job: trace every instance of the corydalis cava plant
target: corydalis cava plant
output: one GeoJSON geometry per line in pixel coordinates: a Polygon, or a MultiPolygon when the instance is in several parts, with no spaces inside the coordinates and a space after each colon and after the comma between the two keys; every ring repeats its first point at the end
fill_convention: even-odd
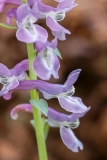
{"type": "Polygon", "coordinates": [[[27,43],[28,59],[24,60],[16,65],[13,69],[9,69],[4,65],[0,63],[0,82],[3,86],[0,92],[0,96],[7,100],[11,98],[12,92],[15,90],[30,90],[31,99],[30,102],[32,104],[23,104],[19,105],[12,109],[11,116],[13,119],[17,118],[17,112],[21,110],[25,110],[33,113],[34,120],[33,122],[36,133],[39,155],[40,160],[47,160],[47,154],[45,142],[44,133],[48,134],[48,130],[44,128],[42,122],[47,122],[48,126],[53,127],[60,127],[60,132],[61,138],[63,142],[68,148],[74,152],[79,152],[78,148],[83,150],[83,144],[79,141],[75,135],[72,130],[73,129],[79,126],[79,118],[83,117],[88,111],[89,111],[90,107],[85,106],[82,101],[79,97],[74,97],[73,95],[75,91],[74,84],[78,78],[81,70],[79,69],[72,71],[69,75],[66,81],[63,85],[61,84],[52,84],[43,80],[49,80],[53,74],[53,78],[59,78],[58,72],[60,67],[59,57],[62,58],[57,48],[57,39],[62,40],[66,40],[66,34],[70,34],[70,31],[65,28],[58,23],[65,18],[66,13],[78,5],[72,0],[56,0],[58,3],[56,7],[49,6],[44,4],[41,0],[0,0],[0,12],[4,11],[6,5],[14,5],[15,7],[9,9],[6,14],[6,18],[7,24],[0,23],[0,26],[10,29],[16,29],[16,38],[22,42],[27,43]],[[60,113],[49,107],[46,101],[38,98],[39,96],[36,90],[40,91],[43,95],[44,99],[49,100],[47,99],[57,98],[61,107],[71,113],[68,115],[60,113]],[[36,23],[40,19],[46,19],[46,24],[50,29],[54,37],[53,41],[48,42],[48,33],[46,29],[36,23]],[[13,17],[16,21],[16,26],[11,26],[11,20],[13,17]],[[26,80],[26,71],[30,72],[27,76],[29,80],[26,80]],[[37,80],[37,76],[41,79],[42,80],[37,80]]]}

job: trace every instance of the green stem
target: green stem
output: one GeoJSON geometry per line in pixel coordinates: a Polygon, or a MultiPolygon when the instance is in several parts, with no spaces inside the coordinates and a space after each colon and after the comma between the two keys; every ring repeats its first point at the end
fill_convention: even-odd
{"type": "MultiPolygon", "coordinates": [[[[40,160],[45,160],[49,159],[47,157],[47,153],[45,141],[44,135],[42,122],[41,115],[40,111],[34,107],[33,108],[33,114],[35,126],[35,129],[37,141],[39,156],[40,160]]],[[[29,77],[31,80],[36,79],[37,79],[37,77],[34,72],[32,68],[32,64],[34,59],[36,56],[36,50],[35,52],[33,44],[27,44],[28,55],[29,63],[29,77]]],[[[30,91],[31,99],[35,100],[34,99],[36,100],[39,99],[39,96],[37,91],[36,90],[32,90],[30,91]]]]}
{"type": "Polygon", "coordinates": [[[22,0],[22,3],[25,4],[27,3],[27,0],[22,0]]]}

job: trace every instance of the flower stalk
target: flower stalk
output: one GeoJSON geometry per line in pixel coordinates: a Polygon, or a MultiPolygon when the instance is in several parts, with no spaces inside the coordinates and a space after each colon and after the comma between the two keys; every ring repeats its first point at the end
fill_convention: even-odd
{"type": "MultiPolygon", "coordinates": [[[[47,153],[45,141],[44,135],[42,122],[41,115],[39,110],[32,106],[34,121],[35,125],[35,129],[37,140],[38,149],[39,157],[40,160],[45,160],[49,159],[47,157],[47,153]]],[[[34,59],[36,56],[36,50],[35,52],[33,44],[27,44],[28,55],[29,63],[29,78],[32,80],[37,79],[37,77],[34,72],[32,68],[32,64],[34,60],[34,59]]],[[[37,91],[35,90],[31,90],[30,93],[31,99],[35,100],[39,99],[39,96],[37,91]]]]}

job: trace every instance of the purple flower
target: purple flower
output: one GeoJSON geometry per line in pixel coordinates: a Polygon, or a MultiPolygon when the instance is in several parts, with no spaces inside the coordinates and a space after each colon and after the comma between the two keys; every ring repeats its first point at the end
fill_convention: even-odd
{"type": "Polygon", "coordinates": [[[49,108],[48,113],[48,124],[52,127],[60,127],[60,132],[61,138],[63,142],[66,146],[67,147],[74,152],[78,152],[79,151],[78,148],[82,150],[83,149],[83,145],[77,138],[71,129],[74,129],[78,127],[80,123],[79,120],[79,118],[83,117],[83,116],[91,109],[89,108],[85,111],[82,113],[75,113],[68,115],[61,113],[60,113],[56,111],[51,108],[49,108]]]}
{"type": "Polygon", "coordinates": [[[58,73],[58,71],[60,67],[59,59],[58,58],[55,54],[54,51],[57,45],[57,39],[55,38],[51,43],[47,41],[46,43],[38,42],[36,42],[36,48],[39,53],[38,54],[35,59],[33,63],[33,68],[35,72],[38,77],[44,80],[49,80],[52,74],[54,77],[55,78],[59,78],[58,73]]]}
{"type": "Polygon", "coordinates": [[[12,119],[16,120],[18,117],[18,112],[20,111],[24,111],[22,110],[32,113],[32,105],[30,104],[25,103],[27,104],[20,104],[16,106],[11,110],[10,115],[12,119]]]}
{"type": "Polygon", "coordinates": [[[4,9],[7,4],[15,5],[18,6],[22,4],[22,1],[20,0],[0,0],[0,12],[3,12],[4,9]]]}
{"type": "Polygon", "coordinates": [[[81,99],[77,97],[75,97],[71,96],[74,94],[75,90],[74,86],[73,85],[76,81],[79,75],[81,70],[79,69],[77,69],[70,73],[70,74],[67,79],[67,80],[63,85],[59,84],[50,84],[52,83],[45,82],[41,80],[32,80],[20,82],[19,86],[15,89],[21,89],[28,90],[35,89],[33,88],[37,89],[42,92],[43,95],[45,99],[58,98],[60,104],[62,108],[70,112],[76,113],[80,113],[84,112],[88,109],[83,103],[81,99]]]}
{"type": "Polygon", "coordinates": [[[19,9],[13,8],[9,10],[8,9],[7,16],[7,23],[10,23],[12,17],[16,19],[17,21],[18,31],[17,29],[16,36],[19,41],[21,41],[27,43],[32,43],[36,41],[39,41],[46,42],[48,35],[47,31],[42,27],[36,24],[34,24],[38,19],[38,8],[37,3],[36,1],[31,9],[28,4],[24,4],[19,7],[17,8],[19,9]]]}
{"type": "Polygon", "coordinates": [[[28,60],[23,60],[23,61],[17,64],[14,68],[9,70],[6,66],[1,63],[0,64],[0,82],[3,86],[0,92],[0,96],[2,96],[6,99],[10,99],[11,95],[11,91],[16,88],[19,84],[19,82],[25,80],[26,76],[25,71],[29,70],[28,69],[28,60]]]}
{"type": "Polygon", "coordinates": [[[50,6],[44,4],[40,2],[38,2],[39,16],[40,19],[42,19],[46,18],[46,23],[48,27],[52,30],[53,35],[57,37],[57,38],[61,40],[65,40],[66,39],[65,35],[66,33],[69,34],[71,33],[66,29],[57,23],[57,21],[60,21],[64,19],[65,15],[66,11],[67,12],[76,6],[77,4],[74,3],[74,0],[63,0],[65,1],[61,1],[58,5],[57,8],[54,8],[50,6]]]}
{"type": "MultiPolygon", "coordinates": [[[[78,119],[82,117],[91,109],[89,108],[85,111],[81,113],[75,113],[68,115],[58,112],[53,109],[49,107],[48,110],[48,124],[52,127],[58,127],[60,128],[60,132],[61,138],[63,142],[66,146],[67,147],[74,152],[78,152],[79,150],[77,149],[83,149],[83,145],[77,138],[73,132],[72,129],[74,129],[78,127],[80,123],[78,119]]],[[[22,104],[18,105],[11,110],[11,118],[13,119],[17,119],[18,117],[18,112],[22,110],[28,111],[28,112],[32,113],[32,108],[31,104],[22,104]]]]}
{"type": "MultiPolygon", "coordinates": [[[[22,0],[0,0],[0,12],[4,12],[3,11],[6,5],[9,5],[7,4],[12,5],[18,6],[22,5],[22,0]]],[[[31,6],[38,0],[27,0],[27,3],[31,6]]],[[[40,0],[39,0],[37,1],[42,1],[40,0]]]]}

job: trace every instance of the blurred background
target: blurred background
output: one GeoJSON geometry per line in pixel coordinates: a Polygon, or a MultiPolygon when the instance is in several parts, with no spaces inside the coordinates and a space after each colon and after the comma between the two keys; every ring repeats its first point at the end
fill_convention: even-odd
{"type": "MultiPolygon", "coordinates": [[[[77,137],[83,142],[84,146],[84,150],[77,153],[74,153],[65,147],[65,146],[61,140],[59,132],[59,128],[51,128],[49,134],[47,141],[46,141],[49,158],[49,160],[107,160],[107,0],[75,0],[79,5],[68,13],[67,14],[65,19],[61,23],[64,27],[70,30],[72,34],[67,36],[67,40],[63,42],[59,41],[58,46],[63,58],[60,62],[61,62],[61,67],[59,72],[60,78],[56,80],[52,78],[49,82],[56,83],[64,83],[69,73],[74,69],[81,68],[82,70],[78,80],[75,84],[76,91],[74,96],[78,96],[82,98],[84,103],[88,106],[91,106],[91,110],[80,120],[80,126],[76,129],[74,131],[77,137]]],[[[0,160],[38,160],[37,149],[36,145],[35,134],[32,126],[30,125],[29,120],[32,119],[32,115],[28,113],[22,112],[20,114],[18,120],[14,121],[10,119],[10,110],[16,105],[20,103],[24,103],[29,101],[29,92],[23,91],[24,92],[15,91],[13,95],[11,100],[7,101],[0,97],[0,160]]],[[[7,65],[7,67],[11,68],[17,63],[26,58],[27,58],[26,49],[26,45],[20,42],[16,39],[14,30],[8,30],[0,27],[0,63],[7,65]]],[[[61,108],[56,98],[48,101],[50,106],[60,111],[65,112],[61,108]]],[[[53,37],[50,30],[46,27],[45,20],[41,20],[37,23],[44,27],[48,30],[49,34],[49,39],[50,41],[53,37]]],[[[6,16],[5,14],[7,9],[13,6],[8,6],[3,13],[0,13],[0,22],[5,23],[6,21],[6,16]]],[[[49,4],[54,6],[56,3],[52,0],[44,0],[44,3],[49,4]]],[[[14,19],[11,23],[15,24],[14,19]]]]}

